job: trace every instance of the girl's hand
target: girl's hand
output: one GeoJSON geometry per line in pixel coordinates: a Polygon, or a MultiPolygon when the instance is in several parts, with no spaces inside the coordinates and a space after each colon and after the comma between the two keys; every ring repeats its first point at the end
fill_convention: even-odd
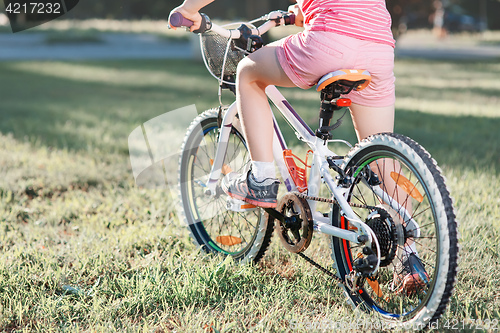
{"type": "Polygon", "coordinates": [[[295,14],[295,25],[301,27],[303,27],[304,23],[304,19],[303,14],[298,4],[296,4],[288,7],[288,11],[295,14]]]}
{"type": "MultiPolygon", "coordinates": [[[[198,12],[194,12],[194,13],[187,10],[181,4],[181,6],[174,8],[171,12],[169,16],[169,23],[170,21],[170,17],[174,12],[178,12],[179,13],[185,18],[193,22],[193,24],[190,28],[191,33],[192,32],[200,28],[202,20],[201,16],[198,12]]],[[[172,26],[170,27],[175,30],[177,28],[172,26]]]]}

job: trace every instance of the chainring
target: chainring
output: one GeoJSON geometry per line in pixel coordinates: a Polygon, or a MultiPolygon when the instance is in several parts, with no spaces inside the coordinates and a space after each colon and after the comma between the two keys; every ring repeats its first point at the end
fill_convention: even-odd
{"type": "Polygon", "coordinates": [[[313,221],[310,208],[306,200],[293,193],[288,193],[282,197],[278,203],[276,210],[285,216],[285,222],[277,221],[276,226],[276,231],[284,247],[289,251],[293,253],[299,253],[307,249],[311,242],[313,234],[313,221]]]}

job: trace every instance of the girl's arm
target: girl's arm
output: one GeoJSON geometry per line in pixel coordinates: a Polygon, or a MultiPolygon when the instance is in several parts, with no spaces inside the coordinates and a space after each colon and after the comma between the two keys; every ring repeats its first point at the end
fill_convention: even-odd
{"type": "MultiPolygon", "coordinates": [[[[201,24],[201,15],[199,14],[199,10],[204,7],[215,0],[185,0],[181,6],[175,8],[171,11],[170,15],[175,12],[179,12],[185,18],[194,22],[190,29],[192,31],[199,29],[201,24]]],[[[176,27],[171,27],[174,28],[176,27]]]]}

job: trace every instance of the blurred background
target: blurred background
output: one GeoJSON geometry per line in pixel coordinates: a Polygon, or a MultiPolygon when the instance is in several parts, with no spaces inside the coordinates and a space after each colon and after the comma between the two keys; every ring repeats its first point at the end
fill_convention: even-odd
{"type": "MultiPolygon", "coordinates": [[[[394,29],[400,32],[404,32],[408,29],[442,27],[448,31],[457,32],[465,31],[476,32],[492,29],[500,29],[500,2],[496,0],[387,0],[387,6],[392,16],[394,29]]],[[[110,1],[106,2],[95,0],[79,1],[78,7],[67,15],[66,18],[75,19],[88,19],[92,18],[126,20],[149,19],[157,20],[166,19],[171,9],[179,5],[181,1],[163,0],[153,0],[146,3],[139,0],[110,1]]],[[[278,8],[286,9],[289,4],[296,1],[290,0],[252,0],[234,2],[230,0],[219,0],[207,6],[204,10],[210,17],[221,19],[231,19],[240,18],[244,19],[255,18],[262,14],[278,8]]]]}
{"type": "MultiPolygon", "coordinates": [[[[186,57],[188,50],[178,45],[171,47],[158,42],[186,40],[191,36],[167,31],[165,22],[171,9],[178,5],[181,1],[149,1],[145,3],[139,0],[107,1],[88,0],[79,2],[77,6],[63,17],[29,30],[32,34],[13,36],[0,35],[0,59],[21,59],[104,58],[151,58],[186,57]],[[79,43],[77,55],[69,49],[79,43]],[[154,34],[154,36],[137,36],[138,33],[154,34]],[[29,46],[33,51],[36,44],[36,51],[28,52],[29,46]],[[46,32],[42,36],[36,32],[46,32]],[[126,36],[127,32],[135,34],[126,36]]],[[[428,57],[439,57],[446,53],[446,57],[466,58],[471,54],[478,56],[499,56],[498,50],[491,47],[500,44],[500,34],[493,33],[500,29],[500,0],[387,0],[387,5],[392,17],[392,28],[394,36],[399,41],[397,51],[399,56],[428,57]],[[481,49],[463,50],[477,46],[481,49]],[[426,53],[422,48],[432,49],[426,53]]],[[[240,1],[220,0],[214,2],[202,10],[213,19],[221,21],[253,19],[272,10],[287,8],[294,0],[270,0],[240,1]]],[[[3,6],[0,10],[0,32],[7,33],[11,30],[3,6]]],[[[22,26],[27,17],[19,14],[12,23],[22,26]]],[[[295,31],[290,29],[274,35],[274,39],[295,31]]],[[[197,57],[198,51],[196,47],[192,56],[197,57]]],[[[273,38],[272,32],[269,38],[273,38]]]]}

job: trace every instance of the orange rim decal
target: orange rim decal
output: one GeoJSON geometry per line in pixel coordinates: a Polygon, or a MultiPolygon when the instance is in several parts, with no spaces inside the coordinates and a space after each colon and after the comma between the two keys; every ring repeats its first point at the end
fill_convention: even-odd
{"type": "Polygon", "coordinates": [[[216,237],[216,241],[221,244],[227,246],[231,246],[239,244],[242,242],[241,238],[233,236],[227,235],[229,236],[218,236],[216,237]]]}
{"type": "Polygon", "coordinates": [[[400,174],[395,172],[391,172],[391,178],[395,181],[397,185],[401,188],[409,195],[415,199],[419,202],[423,202],[423,197],[416,187],[416,186],[411,183],[407,178],[400,174]]]}
{"type": "Polygon", "coordinates": [[[383,294],[380,288],[380,286],[377,280],[373,281],[368,278],[366,280],[370,286],[372,288],[379,298],[383,298],[383,294]]]}

